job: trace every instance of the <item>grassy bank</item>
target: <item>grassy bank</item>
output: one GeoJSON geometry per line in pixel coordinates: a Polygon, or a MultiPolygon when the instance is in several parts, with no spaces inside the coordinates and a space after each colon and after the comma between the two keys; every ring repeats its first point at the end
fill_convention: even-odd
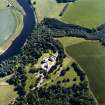
{"type": "Polygon", "coordinates": [[[0,54],[5,52],[10,46],[15,39],[19,36],[23,28],[23,17],[21,13],[15,10],[12,10],[13,13],[16,18],[16,24],[17,22],[16,26],[16,30],[15,31],[5,42],[0,45],[0,54]]]}
{"type": "MultiPolygon", "coordinates": [[[[5,40],[1,45],[0,43],[0,54],[4,53],[10,46],[15,39],[19,36],[23,28],[23,16],[24,14],[18,10],[20,9],[19,6],[16,6],[16,8],[11,8],[11,11],[13,15],[16,19],[16,30],[15,28],[14,33],[11,34],[9,38],[5,40]],[[18,8],[18,9],[17,10],[17,8],[18,8]]],[[[1,8],[0,9],[6,9],[7,8],[6,5],[7,5],[5,1],[6,0],[4,0],[3,4],[0,4],[1,8]]],[[[15,2],[15,5],[13,6],[15,6],[17,2],[15,2]]],[[[19,5],[18,3],[17,5],[19,5]]]]}

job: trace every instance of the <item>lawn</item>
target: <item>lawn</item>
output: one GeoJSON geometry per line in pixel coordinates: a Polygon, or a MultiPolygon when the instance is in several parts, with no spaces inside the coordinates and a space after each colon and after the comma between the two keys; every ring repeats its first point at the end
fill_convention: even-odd
{"type": "Polygon", "coordinates": [[[34,73],[30,73],[31,69],[32,69],[36,70],[41,68],[41,61],[46,58],[47,58],[52,55],[53,55],[53,53],[50,49],[48,52],[42,54],[42,56],[38,59],[37,63],[32,64],[28,64],[25,68],[26,74],[27,79],[25,83],[25,90],[28,91],[30,90],[30,86],[35,86],[36,82],[38,78],[36,77],[34,73]]]}
{"type": "Polygon", "coordinates": [[[63,61],[62,67],[58,66],[56,70],[53,71],[55,72],[53,72],[48,75],[49,77],[49,79],[46,79],[42,85],[45,85],[45,87],[48,87],[52,85],[56,85],[59,80],[61,82],[60,85],[67,88],[70,87],[71,87],[75,84],[79,85],[80,81],[81,83],[80,78],[77,74],[73,68],[72,66],[71,68],[71,64],[73,63],[72,59],[69,59],[67,56],[63,61]],[[62,70],[66,70],[69,66],[69,70],[64,74],[66,75],[62,76],[59,75],[62,70]],[[63,80],[67,80],[68,79],[70,80],[67,82],[63,82],[63,80]],[[76,79],[76,81],[73,80],[76,79]]]}
{"type": "Polygon", "coordinates": [[[25,87],[24,87],[27,92],[30,90],[30,86],[34,86],[37,79],[34,74],[30,73],[29,74],[30,69],[34,66],[30,64],[29,64],[25,67],[26,75],[27,79],[25,83],[25,87]]]}
{"type": "Polygon", "coordinates": [[[105,23],[105,0],[78,0],[74,3],[70,4],[68,8],[66,10],[64,14],[60,19],[67,23],[78,24],[78,25],[90,28],[94,28],[101,24],[105,23]]]}
{"type": "Polygon", "coordinates": [[[36,82],[37,79],[34,74],[28,73],[27,74],[27,78],[26,82],[25,89],[27,92],[30,90],[30,86],[34,86],[36,82]]]}
{"type": "Polygon", "coordinates": [[[101,105],[105,105],[105,81],[104,83],[105,79],[105,48],[97,41],[87,41],[73,45],[69,45],[66,49],[67,54],[74,58],[80,65],[85,71],[88,77],[92,91],[100,104],[101,105]]]}

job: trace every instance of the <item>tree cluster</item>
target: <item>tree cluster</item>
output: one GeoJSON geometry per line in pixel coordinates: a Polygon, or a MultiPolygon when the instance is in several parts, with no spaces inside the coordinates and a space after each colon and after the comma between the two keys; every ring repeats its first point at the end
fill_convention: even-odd
{"type": "Polygon", "coordinates": [[[12,105],[95,105],[94,99],[93,98],[85,88],[85,85],[83,88],[82,84],[79,86],[75,85],[71,88],[66,88],[58,86],[60,85],[56,86],[54,85],[48,88],[49,89],[44,88],[36,89],[32,91],[29,92],[26,96],[27,97],[18,97],[14,104],[12,105]],[[87,92],[84,92],[85,91],[87,92]]]}
{"type": "Polygon", "coordinates": [[[59,3],[64,3],[71,2],[75,2],[77,0],[55,0],[59,3]]]}
{"type": "Polygon", "coordinates": [[[48,28],[54,33],[56,34],[53,34],[53,37],[59,37],[68,36],[77,37],[84,38],[88,40],[99,40],[104,46],[105,44],[105,24],[103,24],[94,29],[94,28],[91,29],[80,26],[79,25],[69,24],[64,23],[56,19],[52,18],[45,18],[42,22],[42,24],[46,26],[48,28]]]}

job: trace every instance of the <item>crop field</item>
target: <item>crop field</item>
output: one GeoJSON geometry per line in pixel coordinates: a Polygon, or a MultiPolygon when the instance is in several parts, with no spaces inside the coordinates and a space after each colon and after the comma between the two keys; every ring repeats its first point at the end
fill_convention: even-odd
{"type": "Polygon", "coordinates": [[[81,40],[80,38],[80,42],[78,41],[79,39],[77,38],[67,37],[67,38],[65,36],[63,40],[63,38],[59,39],[62,44],[65,44],[65,49],[67,54],[76,60],[85,71],[88,77],[90,84],[91,89],[94,94],[100,105],[105,105],[105,81],[104,83],[105,79],[105,48],[97,41],[87,41],[86,39],[84,42],[82,38],[81,40]],[[69,41],[67,43],[67,39],[68,38],[69,39],[73,41],[69,41]],[[75,40],[77,39],[77,41],[75,40]],[[76,43],[78,42],[80,43],[76,43]],[[74,39],[74,42],[73,40],[74,39]]]}
{"type": "Polygon", "coordinates": [[[67,23],[78,24],[78,25],[90,28],[94,28],[100,25],[101,24],[105,23],[105,0],[78,0],[74,3],[69,4],[69,5],[64,14],[60,19],[65,22],[67,23]]]}

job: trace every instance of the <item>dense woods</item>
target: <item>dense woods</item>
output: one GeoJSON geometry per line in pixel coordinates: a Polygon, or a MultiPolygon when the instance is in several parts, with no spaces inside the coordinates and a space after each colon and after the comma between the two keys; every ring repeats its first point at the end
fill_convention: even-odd
{"type": "Polygon", "coordinates": [[[46,18],[42,21],[42,25],[43,24],[47,27],[52,31],[53,31],[54,34],[55,32],[54,37],[57,37],[70,36],[75,37],[84,38],[88,40],[99,40],[104,46],[105,44],[105,24],[103,24],[99,26],[95,29],[94,28],[92,29],[87,28],[77,25],[71,24],[67,24],[60,21],[56,19],[50,18],[46,18]]]}
{"type": "Polygon", "coordinates": [[[50,87],[47,89],[43,88],[37,89],[34,90],[29,92],[26,96],[27,97],[18,97],[16,101],[13,105],[95,105],[95,103],[93,99],[89,93],[86,88],[88,87],[84,86],[82,85],[84,84],[80,84],[80,86],[76,86],[75,84],[72,88],[65,88],[58,86],[60,85],[56,86],[54,85],[50,87]]]}

